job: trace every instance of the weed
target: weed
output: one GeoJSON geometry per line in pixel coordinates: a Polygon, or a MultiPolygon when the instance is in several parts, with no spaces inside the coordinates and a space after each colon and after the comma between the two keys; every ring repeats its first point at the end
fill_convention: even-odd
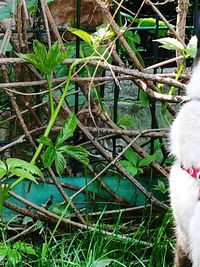
{"type": "MultiPolygon", "coordinates": [[[[4,257],[4,266],[41,266],[50,267],[55,266],[68,267],[103,267],[105,266],[118,267],[122,266],[127,267],[172,267],[173,257],[172,252],[174,249],[174,244],[171,232],[172,225],[171,212],[169,211],[165,214],[162,220],[160,215],[151,220],[144,218],[140,221],[136,220],[134,222],[130,222],[130,229],[133,229],[132,226],[137,229],[130,233],[132,230],[123,233],[124,239],[119,239],[116,235],[110,236],[102,235],[99,231],[102,227],[100,220],[94,231],[77,231],[60,235],[55,235],[55,232],[53,238],[45,233],[42,238],[39,237],[33,248],[24,241],[20,241],[28,248],[32,248],[30,250],[31,254],[27,257],[29,251],[23,251],[16,264],[10,265],[10,254],[4,257]],[[51,242],[47,242],[50,237],[51,242]]],[[[122,218],[120,214],[113,225],[114,233],[119,233],[122,218]]],[[[14,244],[7,244],[7,247],[13,249],[20,242],[18,241],[14,244]]],[[[1,246],[5,247],[5,243],[1,246]]],[[[101,218],[101,223],[103,219],[101,218]]]]}

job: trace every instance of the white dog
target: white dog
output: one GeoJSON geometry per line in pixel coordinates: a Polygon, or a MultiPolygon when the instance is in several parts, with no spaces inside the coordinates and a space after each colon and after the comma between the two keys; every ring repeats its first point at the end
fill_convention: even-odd
{"type": "Polygon", "coordinates": [[[193,72],[189,83],[187,86],[187,94],[192,100],[182,106],[175,120],[172,125],[170,136],[171,152],[176,156],[176,161],[171,170],[170,179],[170,190],[171,204],[176,226],[176,246],[175,267],[185,267],[189,266],[196,267],[200,267],[200,48],[200,40],[198,37],[198,52],[196,58],[193,72]]]}

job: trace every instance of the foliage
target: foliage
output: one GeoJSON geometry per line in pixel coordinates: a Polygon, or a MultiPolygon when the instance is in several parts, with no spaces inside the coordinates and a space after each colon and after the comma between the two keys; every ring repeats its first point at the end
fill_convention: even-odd
{"type": "Polygon", "coordinates": [[[185,58],[186,58],[190,57],[195,58],[197,51],[197,38],[196,36],[192,36],[188,43],[186,47],[178,40],[174,38],[168,37],[155,40],[157,42],[161,43],[162,45],[161,47],[165,48],[165,49],[178,51],[182,54],[183,54],[185,58]]]}
{"type": "Polygon", "coordinates": [[[140,159],[140,157],[130,148],[126,150],[123,155],[125,158],[124,160],[120,160],[119,162],[121,165],[123,167],[132,175],[134,176],[139,174],[143,173],[143,168],[147,166],[156,160],[157,154],[150,155],[144,158],[145,159],[140,159]]]}
{"type": "Polygon", "coordinates": [[[119,126],[122,128],[126,128],[126,126],[129,126],[130,127],[134,125],[134,121],[132,117],[133,116],[131,116],[127,114],[124,116],[119,118],[117,124],[119,126]]]}
{"type": "Polygon", "coordinates": [[[150,100],[148,95],[142,90],[140,90],[139,94],[140,102],[142,106],[147,107],[150,105],[150,100]]]}
{"type": "Polygon", "coordinates": [[[68,52],[61,52],[61,46],[59,42],[60,41],[56,41],[50,48],[47,53],[47,51],[45,45],[34,39],[33,44],[33,53],[27,54],[17,53],[18,56],[26,60],[35,66],[40,72],[44,74],[46,78],[48,83],[49,97],[49,101],[51,112],[51,116],[53,116],[54,110],[54,104],[52,92],[52,83],[51,79],[53,72],[63,61],[68,55],[68,52]]]}
{"type": "Polygon", "coordinates": [[[162,193],[162,194],[166,194],[168,191],[168,189],[166,185],[163,181],[159,180],[158,179],[157,185],[154,186],[155,190],[156,190],[162,193]]]}
{"type": "Polygon", "coordinates": [[[45,45],[34,39],[33,44],[33,51],[34,53],[27,54],[17,53],[18,56],[26,60],[32,64],[42,73],[46,75],[48,75],[52,74],[52,73],[56,67],[62,63],[64,59],[68,57],[68,52],[61,52],[61,46],[59,42],[57,41],[53,44],[49,50],[46,49],[45,45]]]}
{"type": "Polygon", "coordinates": [[[2,205],[4,201],[8,198],[8,191],[11,190],[25,179],[27,179],[33,182],[37,183],[35,176],[37,176],[42,177],[43,175],[39,168],[35,165],[26,161],[16,158],[8,158],[5,162],[1,161],[0,162],[0,184],[1,188],[0,199],[0,209],[2,209],[2,205]],[[14,176],[19,178],[15,181],[16,182],[10,183],[9,179],[14,176]]]}
{"type": "MultiPolygon", "coordinates": [[[[155,41],[160,43],[163,45],[160,47],[167,49],[167,50],[178,51],[183,55],[183,60],[180,65],[176,76],[175,80],[179,80],[180,77],[185,67],[186,61],[187,58],[192,57],[190,58],[195,58],[197,51],[197,37],[195,36],[191,37],[191,38],[186,46],[178,40],[174,38],[168,37],[163,38],[155,40],[155,41]]],[[[167,104],[165,103],[163,104],[162,105],[162,114],[165,121],[168,126],[170,127],[170,123],[166,115],[167,109],[167,104]]],[[[174,86],[170,86],[169,93],[167,94],[172,95],[175,89],[174,86]]],[[[162,87],[164,86],[162,84],[158,84],[159,91],[162,87]]]]}
{"type": "MultiPolygon", "coordinates": [[[[23,257],[30,256],[28,257],[36,256],[36,252],[32,245],[22,241],[18,241],[12,245],[10,244],[1,244],[0,247],[0,262],[4,261],[5,262],[8,264],[12,264],[12,266],[16,266],[17,263],[22,262],[23,257]]],[[[5,265],[7,266],[9,265],[5,265]]]]}
{"type": "MultiPolygon", "coordinates": [[[[156,19],[151,17],[147,18],[136,18],[126,13],[120,11],[120,15],[119,24],[122,28],[124,24],[123,19],[124,21],[124,18],[131,23],[133,23],[134,22],[137,26],[134,28],[138,28],[134,31],[131,27],[126,30],[125,30],[123,35],[126,40],[134,53],[135,53],[140,62],[143,67],[145,66],[144,60],[140,53],[144,48],[142,43],[141,40],[140,33],[141,35],[140,29],[143,28],[147,28],[146,33],[147,31],[153,35],[155,35],[156,31],[156,27],[158,26],[158,37],[165,37],[167,34],[168,30],[164,22],[160,20],[157,21],[156,19]]],[[[122,51],[126,51],[125,50],[122,45],[122,48],[121,46],[122,51]]]]}
{"type": "Polygon", "coordinates": [[[64,143],[67,139],[73,135],[74,131],[76,128],[76,116],[72,113],[70,117],[68,119],[63,125],[61,130],[56,139],[55,144],[53,143],[51,139],[45,136],[43,136],[38,140],[40,144],[47,146],[47,148],[44,153],[43,158],[43,163],[45,168],[48,167],[55,161],[55,165],[57,173],[58,173],[61,177],[64,172],[67,162],[64,156],[65,155],[66,155],[75,159],[87,166],[89,163],[88,157],[88,153],[86,149],[80,146],[75,146],[65,145],[64,143]]]}
{"type": "Polygon", "coordinates": [[[65,162],[62,153],[67,153],[76,158],[77,160],[82,161],[85,159],[86,151],[82,148],[73,148],[69,146],[65,147],[58,151],[57,156],[54,148],[51,152],[52,146],[53,145],[48,138],[48,136],[56,120],[63,103],[65,100],[66,95],[68,91],[72,76],[72,72],[77,65],[82,62],[86,62],[90,59],[99,59],[99,57],[92,57],[80,59],[73,63],[70,67],[68,76],[63,93],[55,109],[53,102],[51,75],[53,71],[62,61],[66,57],[67,53],[61,53],[60,49],[60,45],[57,41],[48,51],[48,53],[44,45],[37,41],[34,41],[34,53],[26,55],[24,54],[17,54],[21,57],[27,60],[31,63],[42,72],[45,74],[47,79],[49,92],[49,100],[51,112],[51,116],[47,127],[43,136],[43,138],[34,155],[31,161],[33,164],[41,152],[44,145],[48,145],[46,154],[51,157],[49,160],[45,160],[45,166],[50,166],[54,158],[56,158],[57,166],[57,171],[62,172],[65,162]]]}
{"type": "MultiPolygon", "coordinates": [[[[58,236],[54,235],[51,243],[48,243],[49,235],[47,231],[40,231],[37,238],[37,233],[34,234],[37,240],[35,243],[33,240],[31,245],[26,242],[22,241],[11,244],[3,244],[0,248],[0,256],[2,247],[4,262],[5,267],[10,266],[9,263],[19,260],[18,265],[13,266],[44,266],[48,267],[57,266],[98,267],[102,266],[125,267],[129,266],[140,267],[158,266],[173,267],[172,261],[174,246],[174,242],[171,236],[171,229],[172,225],[171,214],[169,210],[164,216],[163,220],[159,216],[150,218],[144,216],[141,220],[132,218],[132,221],[126,222],[127,230],[121,229],[122,219],[123,216],[117,216],[113,226],[113,233],[111,236],[103,235],[100,231],[105,225],[98,220],[99,222],[96,226],[94,231],[76,231],[69,233],[64,233],[58,236]],[[14,257],[12,262],[13,255],[6,253],[9,249],[13,251],[16,246],[16,252],[21,252],[20,258],[14,257]],[[123,234],[120,238],[117,234],[123,234]]],[[[102,222],[104,219],[104,215],[100,214],[102,222]]],[[[106,219],[106,225],[108,225],[107,217],[106,219]]]]}
{"type": "MultiPolygon", "coordinates": [[[[151,28],[148,30],[152,33],[155,34],[156,29],[150,29],[152,28],[156,28],[157,24],[157,20],[155,18],[149,17],[151,18],[144,18],[136,19],[136,21],[138,24],[139,29],[141,27],[151,28]]],[[[168,30],[166,29],[166,25],[163,21],[159,20],[158,21],[158,26],[159,30],[158,33],[159,37],[163,37],[167,35],[168,30]]]]}
{"type": "Polygon", "coordinates": [[[105,41],[110,39],[115,36],[115,34],[113,30],[111,30],[109,24],[105,23],[96,28],[96,32],[95,32],[91,34],[87,33],[87,32],[80,29],[73,28],[68,26],[67,29],[67,30],[81,38],[83,40],[91,47],[95,50],[105,41]]]}
{"type": "Polygon", "coordinates": [[[42,173],[37,166],[33,164],[17,158],[9,158],[5,161],[7,162],[0,161],[0,179],[6,178],[4,179],[8,180],[10,177],[15,176],[19,177],[19,178],[15,183],[10,186],[10,188],[12,188],[25,178],[34,182],[36,182],[34,175],[36,175],[42,177],[43,175],[42,173]]]}

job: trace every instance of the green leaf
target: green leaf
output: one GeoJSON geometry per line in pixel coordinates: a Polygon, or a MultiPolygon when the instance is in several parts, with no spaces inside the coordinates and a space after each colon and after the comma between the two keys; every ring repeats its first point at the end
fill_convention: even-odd
{"type": "Polygon", "coordinates": [[[62,128],[57,138],[56,143],[56,147],[61,144],[71,136],[72,136],[76,128],[76,117],[74,113],[72,113],[69,117],[67,121],[63,124],[62,128]]]}
{"type": "Polygon", "coordinates": [[[118,123],[117,124],[122,127],[125,126],[130,126],[128,127],[133,126],[134,122],[133,117],[127,114],[124,116],[119,118],[118,123]]]}
{"type": "Polygon", "coordinates": [[[162,38],[155,40],[154,41],[158,42],[164,45],[160,46],[162,47],[169,50],[174,50],[182,52],[184,51],[184,47],[182,43],[176,39],[174,38],[168,37],[164,37],[166,38],[162,38]]]}
{"type": "Polygon", "coordinates": [[[190,40],[188,44],[187,45],[186,49],[185,50],[187,54],[187,56],[189,56],[193,58],[195,58],[197,53],[197,37],[195,36],[193,36],[190,40]]]}
{"type": "Polygon", "coordinates": [[[18,168],[24,169],[28,171],[33,174],[37,175],[41,177],[43,176],[43,174],[37,166],[33,164],[23,160],[16,158],[10,158],[6,160],[7,168],[8,166],[8,171],[13,168],[17,167],[18,168]]]}
{"type": "Polygon", "coordinates": [[[167,192],[167,188],[165,183],[163,181],[159,180],[158,181],[157,185],[154,186],[155,190],[159,191],[164,194],[167,192]]]}
{"type": "Polygon", "coordinates": [[[37,60],[34,54],[34,53],[25,54],[19,53],[15,53],[17,56],[23,59],[28,61],[32,64],[36,66],[37,62],[37,60]]]}
{"type": "Polygon", "coordinates": [[[68,52],[60,52],[61,48],[60,44],[57,40],[48,51],[48,53],[44,44],[43,44],[36,40],[34,40],[33,45],[33,49],[34,53],[27,54],[17,53],[18,56],[28,61],[32,64],[40,71],[47,76],[51,74],[59,64],[61,64],[64,59],[68,56],[68,52]]]}
{"type": "MultiPolygon", "coordinates": [[[[135,32],[134,34],[130,29],[128,32],[127,30],[124,34],[124,36],[127,40],[130,45],[131,45],[131,41],[137,44],[140,44],[141,40],[139,34],[135,32]]],[[[135,48],[131,47],[132,49],[132,50],[134,49],[135,51],[135,48]]]]}
{"type": "Polygon", "coordinates": [[[0,169],[0,179],[2,179],[7,173],[7,171],[1,168],[0,169]]]}
{"type": "Polygon", "coordinates": [[[0,161],[0,179],[4,177],[7,173],[7,169],[6,164],[2,161],[0,161]]]}
{"type": "Polygon", "coordinates": [[[56,149],[51,147],[48,147],[44,153],[43,156],[43,163],[45,168],[49,167],[51,165],[55,158],[56,154],[56,149]]]}
{"type": "Polygon", "coordinates": [[[62,153],[57,151],[56,153],[55,160],[55,165],[57,173],[61,176],[63,176],[61,175],[65,172],[64,171],[66,164],[66,160],[63,155],[62,153]]]}
{"type": "Polygon", "coordinates": [[[149,96],[142,90],[140,90],[139,94],[140,102],[144,107],[148,107],[150,102],[149,100],[149,96]]]}
{"type": "Polygon", "coordinates": [[[124,152],[123,156],[135,166],[139,163],[140,159],[140,158],[135,151],[132,150],[134,149],[129,148],[124,152]]]}
{"type": "Polygon", "coordinates": [[[18,250],[20,252],[25,253],[31,255],[36,255],[35,249],[32,247],[33,246],[25,242],[19,241],[17,242],[13,245],[13,249],[18,250]]]}
{"type": "Polygon", "coordinates": [[[100,43],[104,41],[108,40],[114,36],[115,36],[115,32],[111,29],[110,30],[110,25],[106,23],[105,23],[101,25],[96,28],[96,32],[92,33],[91,35],[91,39],[93,46],[94,47],[100,46],[99,45],[100,43]]]}
{"type": "Polygon", "coordinates": [[[8,262],[12,263],[12,266],[16,266],[17,263],[21,261],[22,257],[22,256],[18,251],[13,249],[9,249],[7,252],[7,254],[8,262]]]}
{"type": "MultiPolygon", "coordinates": [[[[38,0],[29,0],[27,4],[28,4],[28,11],[29,13],[36,12],[38,8],[38,0]]],[[[48,0],[45,2],[49,3],[54,2],[54,0],[48,0]]]]}
{"type": "Polygon", "coordinates": [[[79,37],[83,40],[88,44],[91,46],[91,35],[86,32],[82,30],[70,27],[67,27],[67,30],[79,37]]]}
{"type": "Polygon", "coordinates": [[[132,31],[128,31],[124,33],[124,36],[127,41],[133,52],[136,52],[137,50],[136,46],[136,42],[133,41],[133,32],[132,31]]]}
{"type": "Polygon", "coordinates": [[[139,35],[136,33],[132,34],[134,33],[132,31],[128,31],[124,33],[124,36],[132,50],[136,55],[143,67],[144,66],[145,66],[143,58],[139,52],[138,48],[136,46],[138,43],[139,45],[141,41],[139,35]]]}
{"type": "MultiPolygon", "coordinates": [[[[138,27],[156,27],[157,23],[157,20],[154,18],[141,18],[137,20],[139,22],[138,27]]],[[[158,33],[159,37],[163,37],[167,35],[168,29],[159,29],[158,33]]],[[[166,27],[165,23],[163,21],[159,20],[158,23],[159,28],[164,27],[166,27]]],[[[148,31],[154,34],[155,34],[156,29],[152,29],[151,31],[151,29],[148,31]]],[[[173,27],[175,27],[172,24],[170,25],[173,27]]]]}
{"type": "Polygon", "coordinates": [[[139,171],[138,167],[134,166],[132,163],[127,160],[120,160],[119,163],[125,170],[133,176],[137,175],[139,171]]]}
{"type": "Polygon", "coordinates": [[[36,12],[36,11],[38,7],[37,2],[38,4],[37,0],[29,0],[28,3],[28,11],[29,13],[36,12]]]}
{"type": "Polygon", "coordinates": [[[38,141],[39,143],[47,146],[52,147],[54,146],[52,141],[49,137],[43,136],[39,138],[38,141]]]}
{"type": "Polygon", "coordinates": [[[5,186],[2,188],[1,187],[0,194],[0,213],[2,210],[3,202],[10,197],[8,191],[9,193],[10,187],[7,185],[5,186]]]}
{"type": "Polygon", "coordinates": [[[66,145],[61,147],[60,146],[59,151],[61,151],[67,154],[67,156],[71,157],[82,163],[83,165],[87,165],[89,164],[88,151],[84,148],[80,146],[74,146],[66,145]]]}
{"type": "Polygon", "coordinates": [[[46,63],[48,66],[48,74],[50,74],[56,67],[62,63],[64,59],[68,56],[68,52],[61,53],[60,50],[61,50],[61,46],[59,42],[60,41],[56,41],[51,47],[48,52],[47,55],[46,59],[46,63]]]}
{"type": "Polygon", "coordinates": [[[28,179],[36,183],[37,183],[36,179],[35,178],[30,172],[23,169],[17,168],[14,168],[10,169],[10,172],[14,175],[15,175],[20,178],[28,179]]]}
{"type": "Polygon", "coordinates": [[[137,43],[138,44],[142,43],[141,42],[141,39],[138,33],[134,32],[132,38],[133,36],[133,42],[137,43]]]}
{"type": "Polygon", "coordinates": [[[7,251],[10,249],[8,245],[3,245],[5,244],[1,245],[0,246],[0,261],[2,261],[7,255],[7,251]]]}
{"type": "Polygon", "coordinates": [[[43,73],[46,74],[48,74],[48,65],[46,61],[47,55],[47,51],[45,45],[36,40],[34,40],[33,43],[33,49],[34,53],[27,54],[25,55],[25,59],[29,61],[31,63],[39,70],[43,73]]]}
{"type": "Polygon", "coordinates": [[[44,61],[47,57],[47,50],[44,44],[38,41],[39,40],[34,40],[33,43],[33,50],[36,57],[41,58],[41,60],[45,65],[45,61],[44,61]]]}
{"type": "Polygon", "coordinates": [[[146,157],[139,162],[138,167],[144,167],[149,165],[153,162],[155,161],[155,155],[150,155],[146,157]]]}
{"type": "Polygon", "coordinates": [[[46,260],[47,252],[48,252],[48,248],[49,248],[47,243],[45,243],[47,242],[43,243],[42,248],[41,258],[42,264],[43,265],[46,260]]]}

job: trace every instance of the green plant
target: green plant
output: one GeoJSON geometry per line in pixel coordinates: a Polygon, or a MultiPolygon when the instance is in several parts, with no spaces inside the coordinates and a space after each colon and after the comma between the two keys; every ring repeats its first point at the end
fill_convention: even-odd
{"type": "MultiPolygon", "coordinates": [[[[133,30],[132,28],[133,27],[131,27],[126,30],[125,30],[123,35],[126,40],[134,53],[135,53],[141,64],[144,68],[145,64],[141,53],[144,49],[143,44],[141,41],[141,34],[140,29],[145,29],[145,32],[147,32],[153,35],[157,34],[159,38],[160,37],[165,37],[167,34],[168,30],[164,22],[160,20],[157,21],[155,18],[136,18],[124,12],[120,12],[119,20],[119,24],[123,29],[124,21],[124,20],[136,24],[135,28],[137,29],[133,30]],[[156,30],[158,26],[158,31],[156,31],[156,30]]],[[[122,46],[121,48],[124,53],[125,50],[122,46]]]]}
{"type": "Polygon", "coordinates": [[[63,173],[67,163],[66,158],[63,156],[66,155],[75,159],[87,166],[89,163],[88,155],[88,151],[84,148],[80,146],[75,146],[65,145],[64,143],[68,138],[72,136],[76,127],[76,116],[72,113],[70,117],[68,119],[63,125],[61,130],[56,139],[55,144],[54,144],[50,138],[43,136],[37,141],[40,141],[38,142],[48,147],[47,148],[43,155],[43,163],[45,168],[50,166],[54,160],[55,164],[56,170],[61,177],[63,173]]]}
{"type": "Polygon", "coordinates": [[[59,42],[57,41],[53,44],[49,50],[48,52],[43,44],[36,40],[34,40],[33,45],[33,53],[27,54],[17,53],[18,56],[28,61],[32,64],[43,74],[44,74],[48,84],[49,95],[49,99],[51,114],[51,116],[53,116],[54,110],[54,104],[52,92],[52,82],[51,78],[54,70],[55,70],[57,66],[61,64],[66,57],[68,56],[68,52],[61,52],[61,47],[59,42]]]}
{"type": "Polygon", "coordinates": [[[39,168],[35,165],[33,164],[17,158],[8,158],[5,162],[1,161],[0,162],[0,184],[1,188],[0,199],[0,207],[2,207],[3,201],[8,198],[8,191],[11,190],[25,179],[27,179],[33,182],[37,183],[37,182],[34,176],[36,175],[42,177],[43,175],[39,168]],[[13,178],[13,176],[18,178],[15,182],[11,183],[9,181],[12,176],[13,178]]]}
{"type": "Polygon", "coordinates": [[[158,179],[157,185],[154,186],[155,190],[156,190],[162,193],[162,194],[166,194],[168,191],[168,189],[166,185],[163,181],[159,180],[158,179]]]}
{"type": "Polygon", "coordinates": [[[169,37],[161,38],[154,41],[161,43],[162,45],[161,47],[166,49],[169,50],[179,51],[184,57],[186,60],[188,57],[195,58],[197,51],[197,37],[193,35],[186,46],[178,40],[174,38],[169,37]]]}
{"type": "MultiPolygon", "coordinates": [[[[59,266],[63,267],[67,266],[86,267],[98,267],[102,266],[121,267],[150,267],[154,266],[173,267],[173,259],[174,243],[171,232],[172,227],[171,212],[168,211],[164,214],[159,213],[155,218],[153,213],[151,219],[144,215],[142,218],[137,219],[133,216],[131,220],[123,224],[123,215],[116,216],[115,224],[109,225],[108,217],[105,218],[107,224],[103,225],[104,215],[101,214],[94,231],[80,230],[69,233],[63,233],[60,235],[53,234],[53,238],[49,237],[48,230],[38,234],[38,238],[32,240],[33,245],[29,245],[34,249],[35,254],[28,254],[22,250],[20,262],[19,260],[18,264],[9,265],[8,258],[4,257],[4,266],[37,266],[46,267],[59,266]],[[114,234],[110,236],[104,235],[98,230],[105,227],[109,227],[113,229],[114,234]],[[122,239],[118,238],[115,234],[120,234],[122,230],[124,234],[122,239]],[[51,242],[47,241],[51,238],[51,242]]],[[[8,244],[9,248],[12,249],[16,246],[8,244]]],[[[37,238],[37,231],[35,235],[37,238]]]]}
{"type": "MultiPolygon", "coordinates": [[[[192,36],[187,45],[185,45],[178,40],[174,38],[169,37],[161,38],[154,41],[161,43],[162,44],[161,47],[168,50],[176,51],[180,52],[183,57],[183,59],[179,67],[175,80],[179,80],[180,77],[185,67],[186,61],[187,58],[192,57],[190,58],[195,58],[197,51],[197,38],[196,36],[192,36]]],[[[165,104],[162,104],[162,113],[167,125],[170,126],[170,123],[166,115],[167,108],[167,104],[163,103],[165,104]]],[[[171,86],[168,93],[170,95],[172,95],[174,91],[174,86],[171,86]]],[[[159,90],[162,90],[164,86],[162,84],[158,84],[158,86],[157,86],[159,90]]]]}
{"type": "Polygon", "coordinates": [[[166,25],[163,21],[159,20],[158,21],[154,18],[150,17],[151,18],[142,18],[136,19],[137,24],[138,22],[138,27],[140,28],[144,27],[142,28],[146,28],[150,31],[148,32],[155,34],[156,32],[156,27],[158,26],[159,31],[158,32],[158,37],[163,37],[167,35],[168,30],[166,25]]]}
{"type": "Polygon", "coordinates": [[[125,158],[124,160],[120,160],[119,162],[121,166],[125,168],[130,174],[134,176],[139,174],[142,173],[143,173],[143,168],[147,166],[151,163],[156,160],[156,153],[148,156],[143,159],[142,159],[130,148],[126,150],[123,155],[125,158]]]}
{"type": "MultiPolygon", "coordinates": [[[[51,76],[53,71],[67,56],[67,52],[61,52],[61,45],[57,42],[50,48],[48,52],[43,44],[35,40],[33,50],[34,48],[34,53],[28,54],[23,54],[19,53],[18,55],[32,64],[45,75],[48,83],[49,95],[49,99],[51,114],[49,122],[43,136],[43,139],[47,138],[56,120],[61,108],[64,101],[70,85],[73,70],[78,64],[86,62],[90,59],[99,59],[99,57],[93,57],[85,58],[75,61],[77,62],[72,63],[69,70],[68,77],[66,82],[65,87],[58,103],[55,107],[53,100],[52,89],[51,76]]],[[[40,143],[30,163],[34,163],[40,154],[44,145],[44,142],[40,143]]],[[[47,142],[46,141],[45,146],[47,142]]],[[[50,146],[50,141],[49,144],[50,146]]]]}
{"type": "MultiPolygon", "coordinates": [[[[80,45],[80,56],[83,58],[89,55],[91,56],[95,56],[95,55],[104,60],[107,62],[111,62],[110,51],[112,47],[112,42],[108,42],[111,41],[115,35],[114,31],[111,28],[109,24],[105,23],[96,28],[96,31],[90,34],[86,31],[68,26],[67,25],[67,30],[74,34],[84,41],[86,43],[80,45]]],[[[93,77],[96,75],[100,74],[99,68],[98,67],[86,66],[85,71],[86,69],[86,76],[93,77]]],[[[94,86],[93,89],[91,93],[97,100],[100,105],[100,106],[104,111],[104,107],[103,102],[98,89],[94,86]]]]}
{"type": "Polygon", "coordinates": [[[119,126],[122,128],[130,127],[134,125],[134,121],[132,116],[127,114],[125,115],[124,116],[119,118],[117,124],[119,126]]]}
{"type": "Polygon", "coordinates": [[[67,29],[67,30],[76,35],[86,42],[89,46],[93,48],[93,50],[97,52],[97,49],[106,41],[110,39],[115,36],[115,35],[114,31],[110,29],[110,25],[106,23],[105,23],[96,28],[96,30],[94,33],[90,34],[80,29],[73,28],[68,26],[67,29]]]}
{"type": "Polygon", "coordinates": [[[169,226],[173,227],[172,226],[172,218],[170,209],[165,215],[161,223],[155,232],[155,238],[154,245],[152,251],[152,253],[149,260],[149,265],[147,266],[161,266],[165,267],[167,264],[167,258],[161,259],[160,254],[166,255],[168,250],[173,248],[173,244],[169,235],[169,237],[166,236],[171,233],[170,232],[168,233],[169,229],[170,231],[169,226]]]}
{"type": "Polygon", "coordinates": [[[32,245],[22,241],[19,241],[13,244],[14,245],[5,243],[4,244],[0,244],[0,262],[5,262],[6,265],[3,266],[11,266],[12,263],[12,266],[16,266],[18,263],[22,261],[22,259],[25,255],[31,257],[37,257],[36,251],[35,250],[32,245]]]}

